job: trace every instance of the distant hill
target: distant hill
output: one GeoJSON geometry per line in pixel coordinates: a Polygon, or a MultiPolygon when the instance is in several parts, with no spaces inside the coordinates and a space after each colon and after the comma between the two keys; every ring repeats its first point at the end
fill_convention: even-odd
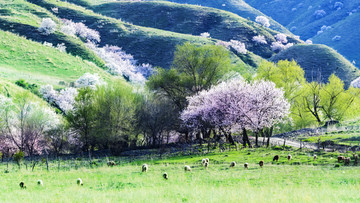
{"type": "Polygon", "coordinates": [[[301,36],[301,39],[305,40],[310,38],[313,39],[314,43],[322,43],[330,46],[351,61],[355,60],[356,64],[360,64],[360,48],[359,44],[360,26],[360,1],[356,0],[346,0],[348,1],[336,0],[299,1],[277,0],[244,0],[249,4],[277,21],[286,27],[295,34],[301,36]],[[323,32],[319,32],[324,25],[323,32]]]}
{"type": "Polygon", "coordinates": [[[360,76],[360,70],[358,69],[342,56],[332,49],[324,45],[297,45],[287,49],[283,51],[271,58],[271,60],[276,62],[280,60],[294,60],[303,68],[305,72],[305,76],[308,81],[312,81],[321,79],[322,82],[326,82],[332,73],[336,74],[339,78],[343,80],[346,86],[349,86],[350,82],[360,76]]]}
{"type": "MultiPolygon", "coordinates": [[[[208,32],[212,38],[219,39],[225,41],[234,40],[238,40],[246,44],[246,48],[256,54],[266,58],[271,57],[274,53],[270,47],[271,43],[275,41],[274,37],[278,32],[263,27],[258,24],[240,17],[235,14],[217,9],[199,6],[172,3],[163,1],[161,2],[117,2],[101,4],[90,8],[96,12],[108,16],[119,19],[138,25],[146,27],[151,27],[174,32],[195,35],[200,35],[201,33],[208,32]],[[258,44],[251,40],[253,37],[258,35],[266,36],[267,44],[258,44]]],[[[293,38],[289,37],[289,41],[297,43],[301,42],[293,38]]]]}

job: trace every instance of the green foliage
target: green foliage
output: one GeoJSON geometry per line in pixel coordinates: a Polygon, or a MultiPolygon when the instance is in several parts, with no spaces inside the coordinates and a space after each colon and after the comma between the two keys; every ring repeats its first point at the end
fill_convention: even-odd
{"type": "Polygon", "coordinates": [[[328,83],[328,78],[333,74],[340,78],[344,83],[346,88],[348,88],[351,82],[360,76],[360,70],[333,49],[324,45],[313,45],[297,44],[279,53],[270,59],[275,62],[282,60],[295,60],[301,67],[305,72],[305,78],[309,81],[315,81],[324,83],[328,83]]]}
{"type": "Polygon", "coordinates": [[[13,155],[14,162],[15,161],[19,166],[24,159],[24,155],[25,157],[24,152],[20,151],[19,151],[17,152],[13,155]]]}
{"type": "Polygon", "coordinates": [[[188,43],[177,47],[172,66],[170,70],[159,70],[159,72],[150,78],[147,84],[150,89],[157,90],[165,93],[178,107],[181,111],[186,105],[186,97],[197,93],[202,90],[209,89],[212,85],[217,83],[223,76],[227,72],[231,69],[229,54],[227,50],[220,46],[210,45],[199,46],[188,43]]]}
{"type": "Polygon", "coordinates": [[[39,92],[39,86],[35,84],[31,84],[22,79],[18,80],[14,83],[17,85],[27,90],[28,90],[38,96],[41,96],[39,92]]]}

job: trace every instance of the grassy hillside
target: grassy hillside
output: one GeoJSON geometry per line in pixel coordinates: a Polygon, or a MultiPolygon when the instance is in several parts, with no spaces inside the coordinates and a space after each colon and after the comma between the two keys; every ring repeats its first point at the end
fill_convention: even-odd
{"type": "Polygon", "coordinates": [[[360,70],[358,69],[342,56],[332,49],[324,45],[296,45],[283,51],[271,58],[272,61],[287,60],[294,60],[303,68],[305,72],[305,76],[309,81],[316,80],[320,77],[323,82],[326,82],[331,74],[334,73],[341,79],[344,81],[346,86],[348,86],[352,80],[360,76],[360,70]]]}
{"type": "MultiPolygon", "coordinates": [[[[208,32],[212,38],[228,41],[232,39],[238,40],[246,44],[247,49],[258,55],[267,58],[271,57],[273,53],[270,47],[271,42],[275,41],[273,35],[278,33],[263,27],[253,22],[240,17],[232,13],[212,8],[190,5],[179,4],[167,2],[154,2],[117,2],[102,4],[92,7],[95,12],[108,16],[119,19],[138,25],[146,27],[151,27],[174,32],[195,35],[200,35],[201,33],[208,32]],[[262,35],[266,37],[268,44],[262,45],[257,44],[252,41],[252,36],[262,35]]],[[[289,42],[298,42],[300,41],[290,37],[289,42]]]]}
{"type": "Polygon", "coordinates": [[[0,0],[0,29],[3,30],[18,34],[34,41],[42,42],[49,42],[55,45],[58,44],[64,43],[67,48],[67,52],[73,54],[71,55],[79,56],[84,59],[95,63],[100,67],[104,68],[104,62],[85,46],[82,41],[76,38],[68,36],[58,31],[54,33],[47,36],[39,33],[38,28],[43,18],[52,18],[58,25],[61,23],[59,19],[55,17],[52,13],[45,9],[30,3],[24,0],[15,0],[11,1],[5,0],[0,0]]]}
{"type": "MultiPolygon", "coordinates": [[[[85,8],[64,2],[52,0],[27,0],[49,10],[54,7],[58,8],[57,17],[71,19],[76,22],[81,21],[89,27],[98,31],[102,37],[101,46],[108,44],[111,45],[116,45],[123,48],[123,50],[132,55],[141,63],[149,63],[153,65],[168,68],[171,63],[176,45],[191,42],[197,44],[215,44],[217,40],[211,39],[207,39],[202,37],[176,33],[157,29],[138,26],[123,22],[113,18],[103,16],[85,8]]],[[[248,61],[258,61],[258,57],[252,54],[246,56],[252,59],[248,61]]],[[[236,57],[234,63],[241,63],[240,58],[236,57]]]]}
{"type": "Polygon", "coordinates": [[[39,84],[39,85],[50,84],[60,87],[67,85],[71,82],[73,82],[86,72],[97,73],[106,80],[110,80],[112,76],[103,70],[93,64],[82,59],[59,51],[57,49],[45,46],[37,42],[31,41],[24,38],[8,32],[0,31],[0,78],[4,78],[13,82],[19,79],[24,79],[29,82],[39,84]],[[66,83],[65,84],[60,84],[61,81],[66,83]]]}
{"type": "Polygon", "coordinates": [[[360,63],[359,54],[360,56],[360,48],[358,44],[359,28],[359,20],[360,2],[355,0],[341,1],[336,1],[320,0],[316,1],[306,0],[300,2],[296,1],[278,0],[266,0],[262,1],[254,0],[246,0],[247,3],[263,12],[285,26],[295,34],[300,35],[303,40],[311,38],[317,43],[322,43],[332,47],[351,61],[354,60],[358,63],[360,63]],[[332,27],[318,35],[317,32],[320,31],[323,25],[332,27]],[[339,41],[333,41],[333,39],[337,34],[343,38],[339,41]],[[314,13],[318,10],[322,10],[326,12],[322,15],[317,15],[314,13]]]}

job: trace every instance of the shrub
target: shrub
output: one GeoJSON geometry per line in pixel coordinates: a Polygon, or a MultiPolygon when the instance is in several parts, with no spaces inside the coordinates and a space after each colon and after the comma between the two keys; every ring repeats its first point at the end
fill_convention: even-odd
{"type": "Polygon", "coordinates": [[[40,34],[48,35],[54,33],[56,31],[56,27],[57,25],[52,19],[48,18],[44,18],[43,17],[42,22],[39,28],[37,29],[42,33],[40,34]]]}
{"type": "Polygon", "coordinates": [[[22,162],[24,158],[24,152],[20,151],[19,151],[17,152],[13,155],[14,162],[15,161],[19,166],[21,162],[22,162]]]}

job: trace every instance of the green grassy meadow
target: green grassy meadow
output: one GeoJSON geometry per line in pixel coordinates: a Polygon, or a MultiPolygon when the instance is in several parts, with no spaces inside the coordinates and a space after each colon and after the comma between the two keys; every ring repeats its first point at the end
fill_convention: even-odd
{"type": "MultiPolygon", "coordinates": [[[[110,157],[118,164],[113,167],[107,167],[105,159],[94,159],[95,164],[90,167],[87,159],[60,160],[60,168],[57,161],[51,161],[50,166],[50,171],[46,171],[46,165],[40,162],[32,172],[29,161],[27,170],[23,163],[20,170],[14,162],[9,165],[9,173],[1,173],[2,184],[0,186],[2,193],[0,197],[0,202],[111,202],[115,201],[128,202],[242,202],[351,202],[360,200],[360,175],[358,166],[347,166],[333,167],[337,163],[335,157],[339,154],[317,152],[318,159],[314,161],[312,156],[315,152],[289,149],[282,151],[260,148],[256,149],[245,149],[238,151],[216,152],[200,155],[174,156],[163,159],[147,157],[137,159],[120,157],[110,157]],[[206,170],[201,164],[201,159],[206,157],[210,158],[210,166],[206,170]],[[149,171],[142,173],[140,166],[146,162],[149,166],[149,171]],[[279,163],[271,161],[275,153],[280,155],[279,163]],[[184,164],[192,167],[192,172],[184,172],[184,164]],[[82,178],[84,185],[79,187],[76,183],[77,178],[82,178]],[[22,190],[19,186],[20,181],[25,181],[27,188],[22,190]],[[233,168],[228,167],[231,161],[236,161],[237,165],[233,168]],[[264,159],[265,165],[261,169],[257,163],[264,159]],[[286,157],[288,153],[292,154],[293,160],[287,161],[286,157]],[[164,172],[168,173],[169,179],[165,180],[162,176],[164,172]],[[36,185],[39,178],[44,182],[43,186],[36,185]],[[244,169],[243,163],[249,163],[249,169],[244,169]]],[[[1,163],[1,171],[5,171],[7,164],[1,163]]]]}

